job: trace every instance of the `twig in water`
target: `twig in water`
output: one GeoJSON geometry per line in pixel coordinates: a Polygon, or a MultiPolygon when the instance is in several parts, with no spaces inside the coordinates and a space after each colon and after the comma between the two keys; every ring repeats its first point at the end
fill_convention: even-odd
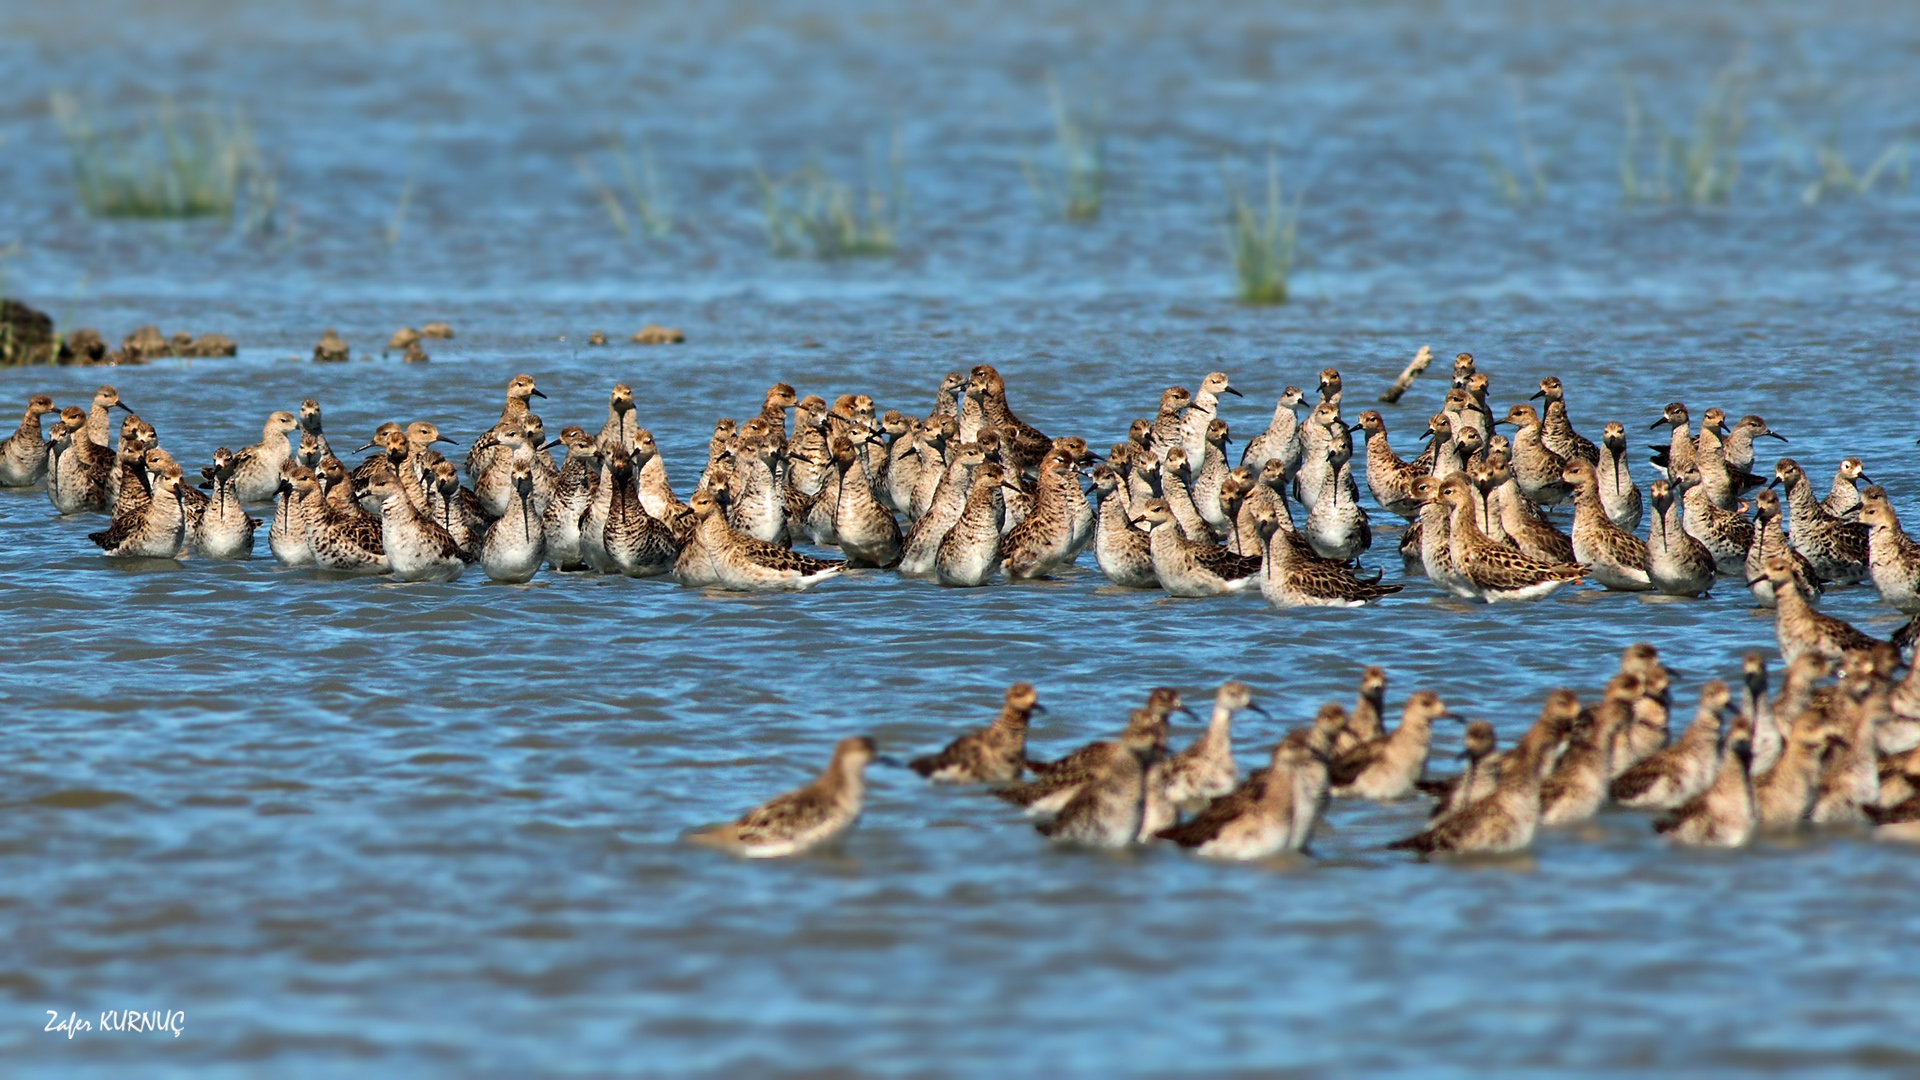
{"type": "Polygon", "coordinates": [[[1432,359],[1430,346],[1422,345],[1388,390],[1379,396],[1379,401],[1391,404],[1396,403],[1411,386],[1416,377],[1428,367],[1432,359]]]}

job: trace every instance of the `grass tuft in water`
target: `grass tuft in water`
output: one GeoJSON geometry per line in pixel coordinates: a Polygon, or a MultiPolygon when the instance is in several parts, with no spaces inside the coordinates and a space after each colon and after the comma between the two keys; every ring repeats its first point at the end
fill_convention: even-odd
{"type": "Polygon", "coordinates": [[[78,198],[90,215],[111,218],[178,219],[218,217],[230,220],[243,198],[248,208],[247,225],[256,228],[270,224],[277,190],[273,175],[263,163],[239,110],[204,107],[183,110],[170,100],[161,100],[149,114],[118,128],[101,123],[73,94],[58,91],[51,95],[51,108],[69,153],[78,198]]]}
{"type": "Polygon", "coordinates": [[[1090,119],[1076,118],[1055,80],[1049,76],[1048,92],[1055,125],[1055,143],[1051,162],[1037,162],[1033,156],[1023,157],[1022,166],[1029,186],[1044,212],[1071,222],[1095,221],[1102,211],[1107,173],[1103,111],[1096,110],[1090,119]]]}
{"type": "Polygon", "coordinates": [[[1251,202],[1230,168],[1223,164],[1223,180],[1227,201],[1227,242],[1237,286],[1237,296],[1242,303],[1258,305],[1284,304],[1288,298],[1288,281],[1297,260],[1298,195],[1291,207],[1285,205],[1277,164],[1269,154],[1264,208],[1251,202]]]}
{"type": "Polygon", "coordinates": [[[1503,202],[1515,206],[1544,203],[1547,195],[1546,173],[1534,146],[1525,121],[1525,105],[1520,84],[1516,79],[1511,85],[1515,111],[1515,125],[1521,168],[1526,178],[1525,184],[1500,156],[1484,145],[1480,148],[1480,158],[1497,195],[1503,202]]]}
{"type": "Polygon", "coordinates": [[[643,140],[640,147],[640,164],[637,170],[623,143],[617,135],[608,135],[607,149],[618,171],[626,196],[623,202],[622,193],[601,180],[591,161],[584,154],[576,157],[576,163],[589,187],[594,191],[614,227],[623,238],[633,236],[635,221],[644,236],[655,238],[664,237],[673,231],[671,208],[648,147],[643,140]]]}
{"type": "Polygon", "coordinates": [[[869,180],[864,194],[827,174],[816,161],[777,181],[756,167],[754,179],[770,247],[775,256],[788,257],[807,255],[821,259],[887,256],[896,250],[905,201],[902,181],[900,141],[896,135],[888,156],[888,180],[883,188],[869,154],[869,180]]]}
{"type": "Polygon", "coordinates": [[[399,243],[415,192],[421,159],[421,140],[417,140],[409,159],[409,167],[405,180],[397,197],[395,205],[383,232],[386,245],[391,248],[399,243]]]}
{"type": "Polygon", "coordinates": [[[1623,82],[1625,131],[1619,163],[1623,202],[1682,202],[1697,206],[1715,205],[1728,203],[1739,169],[1739,145],[1745,129],[1744,101],[1745,79],[1732,65],[1716,76],[1695,116],[1691,135],[1683,138],[1655,119],[1650,137],[1650,170],[1643,175],[1640,168],[1649,151],[1642,148],[1642,110],[1632,82],[1623,82]]]}
{"type": "Polygon", "coordinates": [[[1799,200],[1804,205],[1812,206],[1831,196],[1868,196],[1885,178],[1890,189],[1903,189],[1909,184],[1909,147],[1904,139],[1895,138],[1864,169],[1854,170],[1841,144],[1837,119],[1829,128],[1824,139],[1816,141],[1788,126],[1785,134],[1810,149],[1812,158],[1811,177],[1800,189],[1799,200]]]}

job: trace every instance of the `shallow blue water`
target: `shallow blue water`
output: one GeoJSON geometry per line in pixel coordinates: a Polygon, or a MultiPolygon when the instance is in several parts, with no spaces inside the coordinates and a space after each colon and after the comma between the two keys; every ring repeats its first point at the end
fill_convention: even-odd
{"type": "MultiPolygon", "coordinates": [[[[863,731],[905,754],[988,718],[1008,681],[1031,679],[1052,711],[1033,736],[1049,752],[1109,733],[1155,684],[1201,699],[1227,677],[1249,681],[1278,718],[1235,729],[1244,764],[1379,662],[1393,702],[1423,686],[1513,737],[1553,686],[1596,692],[1625,644],[1655,640],[1677,673],[1676,712],[1773,633],[1736,586],[1696,603],[1581,591],[1495,610],[1444,599],[1422,580],[1374,610],[1276,614],[1255,596],[1188,602],[1106,588],[1090,561],[1055,581],[961,592],[866,571],[795,597],[722,597],[658,582],[543,576],[527,587],[324,580],[272,564],[115,567],[37,493],[0,493],[0,626],[14,647],[0,775],[0,986],[9,1000],[0,1053],[25,1071],[667,1073],[1305,1070],[1911,1073],[1917,853],[1840,835],[1719,856],[1670,851],[1632,814],[1540,840],[1531,859],[1489,867],[1425,866],[1379,850],[1423,819],[1422,806],[1335,806],[1312,859],[1277,867],[1215,868],[1158,849],[1118,858],[1056,852],[998,802],[876,770],[867,817],[839,854],[768,866],[685,848],[676,837],[806,779],[839,736],[863,731]],[[185,1035],[44,1034],[45,1011],[185,1009],[185,1035]]],[[[1833,93],[1855,167],[1917,124],[1912,67],[1920,26],[1905,7],[1510,10],[1021,9],[981,4],[906,15],[862,8],[454,13],[411,3],[377,14],[209,9],[172,23],[137,7],[0,11],[0,234],[8,291],[114,339],[145,322],[239,338],[240,358],[111,370],[0,370],[0,399],[78,401],[109,380],[185,463],[254,440],[264,413],[316,396],[342,442],[388,419],[431,418],[463,442],[492,421],[507,378],[535,373],[548,426],[599,423],[609,385],[628,381],[684,495],[716,415],[750,416],[771,381],[924,413],[943,371],[994,362],[1023,418],[1107,446],[1169,386],[1224,368],[1249,397],[1222,412],[1242,438],[1262,427],[1279,390],[1334,365],[1366,402],[1420,345],[1475,354],[1503,405],[1557,373],[1583,432],[1616,418],[1642,433],[1668,400],[1764,414],[1823,486],[1840,456],[1857,453],[1903,511],[1914,505],[1915,201],[1911,190],[1800,204],[1774,121],[1820,116],[1833,93]],[[203,227],[89,222],[74,206],[43,94],[64,85],[116,102],[156,89],[243,99],[298,229],[253,239],[203,227]],[[898,126],[912,205],[897,258],[827,265],[768,256],[744,172],[753,155],[784,171],[815,150],[844,176],[898,126]],[[1742,182],[1726,208],[1621,208],[1615,174],[1623,69],[1675,126],[1740,50],[1754,70],[1742,182]],[[1258,164],[1270,143],[1304,197],[1298,303],[1253,310],[1229,302],[1219,221],[1222,154],[1258,164]],[[1044,221],[1021,180],[1020,156],[1046,144],[1046,71],[1100,85],[1116,135],[1113,211],[1088,227],[1044,221]],[[572,161],[613,128],[647,138],[677,198],[675,239],[649,247],[614,234],[572,161]],[[1507,75],[1523,76],[1533,138],[1549,151],[1549,201],[1520,211],[1498,202],[1475,156],[1482,143],[1516,161],[1507,75]],[[396,325],[453,321],[429,365],[292,363],[329,324],[369,356],[396,325]],[[687,330],[684,347],[579,346],[655,319],[687,330]],[[418,182],[396,246],[382,239],[410,167],[418,182]]],[[[1825,609],[1883,635],[1903,621],[1865,589],[1841,589],[1825,609]]],[[[1387,416],[1403,453],[1440,392],[1431,378],[1387,416]]],[[[1369,562],[1400,575],[1384,515],[1369,562]]]]}

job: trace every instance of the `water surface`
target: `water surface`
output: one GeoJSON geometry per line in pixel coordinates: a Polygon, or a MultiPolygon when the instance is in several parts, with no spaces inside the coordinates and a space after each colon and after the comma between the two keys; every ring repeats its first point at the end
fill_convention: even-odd
{"type": "MultiPolygon", "coordinates": [[[[1378,662],[1391,672],[1390,702],[1425,686],[1513,738],[1556,685],[1595,694],[1628,642],[1654,640],[1677,672],[1677,722],[1706,678],[1735,676],[1742,650],[1772,647],[1771,624],[1731,582],[1698,603],[1575,590],[1543,603],[1486,609],[1442,597],[1424,581],[1369,611],[1273,613],[1255,596],[1191,602],[1106,587],[1090,559],[1053,581],[960,592],[865,571],[794,597],[719,596],[660,582],[544,575],[526,587],[327,579],[272,563],[112,565],[36,492],[0,494],[0,624],[13,642],[0,840],[4,1056],[29,1071],[670,1073],[1063,1071],[1787,1071],[1904,1075],[1920,1064],[1920,982],[1900,944],[1915,934],[1916,853],[1840,835],[1716,856],[1668,850],[1634,814],[1543,837],[1530,859],[1482,867],[1420,865],[1379,847],[1419,827],[1423,806],[1336,806],[1311,861],[1221,868],[1158,850],[1113,857],[1056,852],[998,802],[876,769],[867,818],[836,855],[748,865],[676,841],[808,777],[842,735],[866,731],[904,755],[987,719],[1008,681],[1031,679],[1052,710],[1033,737],[1049,753],[1113,731],[1152,685],[1202,698],[1227,677],[1248,681],[1277,718],[1236,727],[1243,764],[1378,662]],[[43,1034],[46,1010],[186,1009],[184,1036],[43,1034]]],[[[1913,73],[1920,28],[1908,7],[1366,7],[1334,15],[1245,6],[880,7],[482,10],[404,3],[365,13],[205,5],[171,16],[135,4],[0,11],[0,233],[8,291],[116,339],[142,322],[236,336],[241,357],[117,370],[0,371],[1,397],[80,401],[105,378],[186,463],[254,440],[264,413],[317,396],[340,443],[387,421],[430,417],[463,442],[490,423],[513,373],[538,376],[547,426],[599,423],[609,385],[628,381],[684,495],[716,415],[751,416],[772,381],[924,414],[945,370],[996,363],[1025,419],[1106,446],[1167,387],[1224,368],[1249,397],[1222,412],[1242,438],[1260,429],[1279,390],[1335,365],[1366,402],[1420,345],[1475,353],[1504,405],[1556,373],[1585,434],[1616,418],[1639,436],[1668,400],[1764,414],[1823,486],[1840,456],[1858,454],[1903,510],[1914,505],[1915,203],[1911,191],[1801,204],[1781,129],[1833,116],[1855,165],[1919,130],[1913,73]],[[270,237],[84,219],[43,104],[56,86],[129,102],[155,90],[240,99],[280,172],[284,227],[270,237]],[[911,205],[897,258],[829,264],[768,256],[746,172],[820,158],[845,177],[898,129],[911,205]],[[1620,73],[1681,129],[1717,70],[1739,57],[1753,75],[1741,182],[1727,207],[1619,205],[1620,73]],[[1270,147],[1304,197],[1298,303],[1250,310],[1225,299],[1219,188],[1223,158],[1259,167],[1270,147]],[[1047,139],[1046,73],[1099,87],[1115,132],[1112,210],[1089,227],[1044,220],[1019,167],[1047,139]],[[648,141],[674,192],[679,231],[651,246],[615,234],[574,164],[611,130],[648,141]],[[1482,144],[1516,163],[1508,78],[1519,77],[1552,185],[1544,206],[1501,205],[1476,158],[1482,144]],[[370,358],[395,325],[452,321],[430,364],[297,362],[328,325],[370,358]],[[583,348],[588,330],[624,335],[650,319],[684,327],[686,346],[583,348]],[[393,247],[383,239],[410,171],[416,191],[393,247]]],[[[1902,621],[1866,589],[1841,589],[1825,609],[1883,635],[1902,621]]],[[[1435,378],[1386,414],[1403,453],[1440,393],[1435,378]]],[[[1396,528],[1382,515],[1370,561],[1397,579],[1396,528]]]]}

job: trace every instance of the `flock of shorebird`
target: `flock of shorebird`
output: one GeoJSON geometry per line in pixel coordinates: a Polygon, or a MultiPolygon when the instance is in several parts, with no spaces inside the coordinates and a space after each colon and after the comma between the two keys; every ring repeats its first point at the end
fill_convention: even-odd
{"type": "MultiPolygon", "coordinates": [[[[885,568],[959,587],[1053,575],[1087,551],[1112,584],[1198,598],[1257,588],[1273,607],[1368,605],[1405,588],[1355,570],[1374,538],[1353,466],[1354,434],[1341,417],[1342,379],[1332,368],[1320,373],[1316,401],[1291,386],[1233,467],[1221,395],[1238,395],[1224,372],[1208,373],[1197,392],[1173,386],[1102,460],[1081,436],[1049,438],[1012,412],[1000,373],[985,364],[943,378],[928,417],[876,411],[867,394],[801,397],[786,383],[768,389],[758,416],[717,422],[692,496],[681,500],[629,386],[614,385],[600,431],[569,425],[550,440],[530,401],[543,395],[529,374],[510,380],[500,420],[473,441],[461,468],[435,448],[453,442],[432,422],[382,423],[351,468],[332,452],[316,400],[268,416],[260,442],[235,452],[223,448],[190,480],[149,425],[129,410],[115,429],[116,390],[101,386],[87,409],[69,405],[43,438],[51,398],[34,396],[16,433],[0,444],[0,485],[43,484],[60,513],[108,512],[112,524],[90,537],[112,557],[248,559],[260,521],[249,510],[273,506],[268,545],[284,565],[446,582],[477,562],[490,578],[523,583],[541,569],[668,577],[688,585],[737,590],[802,590],[854,567],[885,568]],[[839,549],[839,560],[797,552],[796,544],[839,549]]],[[[1406,519],[1399,546],[1405,570],[1460,598],[1492,602],[1534,600],[1588,579],[1606,589],[1703,596],[1724,576],[1742,579],[1759,605],[1780,610],[1781,637],[1848,635],[1811,610],[1826,585],[1868,581],[1900,612],[1920,614],[1920,551],[1857,458],[1844,459],[1824,497],[1792,458],[1756,472],[1755,439],[1783,439],[1763,418],[1705,410],[1696,433],[1683,403],[1668,404],[1652,426],[1670,429],[1644,494],[1632,475],[1624,423],[1608,422],[1598,445],[1573,430],[1558,378],[1496,417],[1488,403],[1489,377],[1461,353],[1440,410],[1426,421],[1422,454],[1400,458],[1377,409],[1360,412],[1365,484],[1376,510],[1406,519]],[[1548,511],[1571,505],[1563,528],[1548,511]],[[1635,534],[1650,503],[1647,536],[1635,534]]]]}
{"type": "MultiPolygon", "coordinates": [[[[103,385],[86,408],[68,405],[43,437],[50,397],[32,397],[17,432],[0,444],[0,486],[42,485],[60,514],[110,513],[109,526],[89,535],[110,557],[250,559],[260,508],[273,506],[268,546],[282,565],[447,582],[477,563],[491,579],[524,583],[542,569],[669,577],[685,585],[747,591],[802,590],[854,567],[888,568],[957,588],[1049,576],[1088,551],[1110,583],[1198,598],[1257,588],[1273,607],[1370,605],[1405,588],[1356,570],[1374,535],[1360,497],[1339,372],[1321,371],[1314,398],[1291,386],[1232,466],[1222,395],[1240,396],[1224,372],[1206,374],[1197,392],[1174,386],[1100,459],[1081,436],[1049,437],[1013,413],[1001,374],[986,364],[942,378],[929,416],[877,412],[869,395],[801,396],[784,382],[769,388],[755,417],[717,422],[693,494],[679,499],[629,386],[614,385],[600,431],[567,425],[551,440],[530,402],[543,395],[530,374],[509,381],[502,413],[455,464],[435,448],[452,442],[430,421],[381,424],[352,467],[333,453],[316,400],[268,416],[260,442],[235,452],[221,447],[191,481],[149,424],[127,410],[114,443],[117,391],[103,385]],[[795,543],[839,550],[839,560],[794,551],[795,543]]],[[[1606,589],[1702,597],[1724,576],[1742,579],[1757,604],[1773,609],[1781,653],[1789,665],[1809,655],[1835,665],[1879,642],[1815,608],[1824,587],[1870,581],[1889,605],[1917,617],[1893,636],[1895,662],[1909,659],[1920,616],[1920,550],[1857,458],[1844,459],[1824,497],[1792,458],[1756,472],[1755,440],[1781,439],[1762,418],[1706,409],[1696,432],[1686,405],[1669,403],[1652,426],[1669,429],[1644,495],[1631,473],[1625,423],[1607,422],[1598,445],[1574,431],[1559,379],[1542,378],[1532,399],[1494,415],[1487,375],[1463,352],[1417,458],[1398,456],[1379,410],[1361,411],[1365,485],[1377,510],[1407,520],[1399,545],[1405,570],[1460,598],[1489,602],[1536,600],[1587,579],[1606,589]],[[1636,534],[1649,503],[1653,512],[1645,540],[1636,534]],[[1549,511],[1571,505],[1564,529],[1549,511]]],[[[1322,758],[1339,790],[1336,732],[1285,750],[1296,771],[1322,758]]],[[[853,773],[872,749],[849,740],[829,776],[853,773]]],[[[1560,743],[1544,734],[1529,743],[1543,762],[1560,743]]]]}
{"type": "MultiPolygon", "coordinates": [[[[1566,688],[1549,693],[1536,722],[1510,747],[1500,751],[1493,726],[1477,719],[1465,727],[1463,772],[1439,780],[1425,777],[1435,720],[1458,718],[1432,690],[1410,694],[1392,731],[1384,727],[1386,675],[1368,667],[1351,710],[1333,702],[1279,740],[1266,767],[1241,778],[1232,751],[1232,718],[1241,710],[1260,711],[1247,685],[1231,681],[1218,688],[1204,733],[1176,754],[1168,751],[1169,716],[1187,710],[1175,689],[1155,688],[1115,739],[1093,742],[1047,764],[1027,757],[1028,722],[1041,707],[1032,684],[1014,683],[997,718],[908,766],[935,783],[994,785],[993,794],[1038,818],[1038,831],[1054,841],[1110,850],[1167,840],[1210,858],[1249,860],[1305,851],[1331,799],[1399,800],[1426,793],[1436,799],[1426,829],[1387,846],[1428,855],[1508,854],[1529,848],[1539,828],[1583,825],[1609,806],[1660,813],[1653,828],[1678,845],[1741,848],[1760,836],[1814,828],[1871,827],[1880,838],[1920,841],[1920,667],[1895,680],[1897,649],[1883,643],[1845,652],[1837,664],[1815,651],[1792,658],[1777,693],[1769,697],[1767,663],[1758,651],[1746,654],[1738,693],[1719,679],[1704,684],[1693,718],[1675,739],[1670,732],[1670,676],[1651,644],[1631,645],[1598,700],[1584,704],[1566,688]]],[[[691,832],[689,841],[758,858],[795,854],[839,839],[857,821],[864,798],[864,769],[878,758],[871,738],[843,739],[820,778],[724,824],[691,832]]]]}

